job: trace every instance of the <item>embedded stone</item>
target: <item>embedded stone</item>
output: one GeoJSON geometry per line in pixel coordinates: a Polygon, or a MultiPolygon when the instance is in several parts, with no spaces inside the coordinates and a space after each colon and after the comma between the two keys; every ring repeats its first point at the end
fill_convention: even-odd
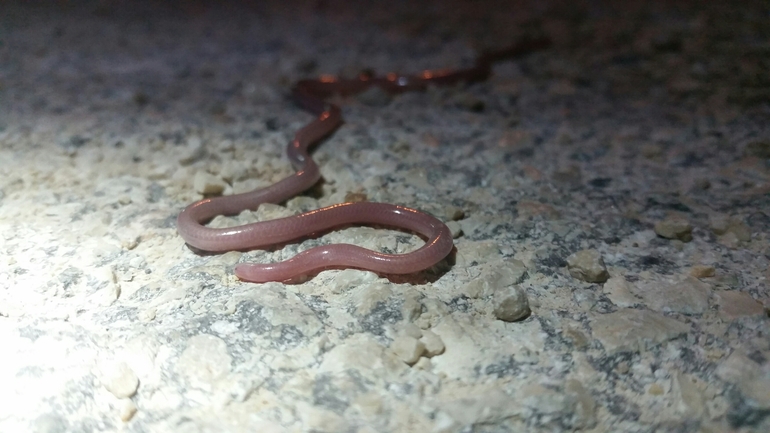
{"type": "Polygon", "coordinates": [[[396,355],[400,359],[408,365],[412,365],[417,362],[425,351],[425,344],[421,341],[413,337],[406,335],[402,335],[395,338],[389,347],[396,355]]]}
{"type": "Polygon", "coordinates": [[[575,252],[567,258],[567,265],[570,275],[580,280],[592,283],[603,283],[609,278],[609,274],[607,270],[601,254],[596,249],[588,249],[575,252]]]}
{"type": "Polygon", "coordinates": [[[527,296],[525,291],[520,287],[516,285],[512,285],[498,290],[494,295],[492,300],[494,314],[497,319],[509,322],[517,321],[525,318],[530,314],[530,310],[527,296]]]}
{"type": "Polygon", "coordinates": [[[686,324],[652,311],[646,310],[624,309],[612,313],[599,315],[592,320],[591,326],[593,334],[603,345],[608,354],[612,354],[625,351],[637,352],[678,337],[688,332],[690,327],[686,324]]]}
{"type": "Polygon", "coordinates": [[[645,290],[639,292],[649,307],[655,311],[666,312],[675,312],[687,314],[700,314],[705,312],[708,308],[708,303],[711,293],[711,286],[693,277],[689,276],[682,280],[673,284],[665,284],[650,286],[645,290]]]}
{"type": "Polygon", "coordinates": [[[655,224],[654,229],[655,233],[660,236],[669,239],[677,239],[684,242],[688,242],[692,240],[692,226],[688,220],[680,216],[671,216],[655,224]]]}

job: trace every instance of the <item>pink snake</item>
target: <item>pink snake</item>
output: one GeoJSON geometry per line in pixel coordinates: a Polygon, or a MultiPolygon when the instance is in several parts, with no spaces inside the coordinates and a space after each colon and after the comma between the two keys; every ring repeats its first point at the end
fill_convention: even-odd
{"type": "Polygon", "coordinates": [[[308,249],[285,261],[271,264],[242,263],[235,266],[235,275],[242,280],[253,282],[285,281],[328,268],[347,267],[369,270],[381,274],[412,274],[431,267],[446,257],[453,249],[453,240],[448,226],[432,216],[414,209],[391,204],[370,202],[342,203],[288,217],[229,228],[210,228],[203,225],[218,215],[235,215],[246,209],[255,210],[261,203],[281,203],[313,186],[320,178],[319,168],[307,152],[308,147],[332,133],[342,123],[341,108],[324,100],[335,94],[345,96],[358,93],[376,85],[390,94],[426,89],[429,84],[442,85],[485,80],[491,74],[491,64],[497,61],[547,47],[550,41],[544,39],[525,41],[507,49],[484,54],[477,58],[474,66],[466,69],[424,71],[421,75],[409,76],[391,73],[379,78],[364,73],[356,79],[323,78],[319,80],[300,80],[293,88],[292,95],[296,103],[306,110],[318,116],[314,121],[297,131],[293,140],[287,147],[287,155],[296,173],[270,186],[239,194],[203,199],[188,206],[179,215],[177,221],[178,232],[189,245],[202,251],[217,252],[262,248],[291,241],[343,225],[358,224],[387,226],[420,234],[426,241],[419,249],[405,254],[385,254],[348,244],[325,245],[308,249]]]}

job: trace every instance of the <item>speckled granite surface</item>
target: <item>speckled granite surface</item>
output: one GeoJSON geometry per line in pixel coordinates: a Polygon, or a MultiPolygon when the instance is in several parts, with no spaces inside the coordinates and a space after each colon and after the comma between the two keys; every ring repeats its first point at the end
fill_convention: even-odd
{"type": "Polygon", "coordinates": [[[128,431],[501,432],[512,431],[770,431],[769,245],[770,217],[770,11],[765,1],[728,4],[629,2],[622,7],[593,2],[380,2],[292,1],[254,7],[184,2],[155,5],[104,1],[0,4],[0,432],[128,431]],[[343,100],[346,124],[314,151],[325,181],[305,196],[212,224],[229,225],[290,214],[354,198],[397,203],[423,209],[450,223],[457,250],[446,262],[420,275],[395,280],[356,270],[326,271],[301,284],[246,284],[232,277],[235,262],[283,260],[312,245],[345,241],[383,251],[405,252],[421,244],[409,233],[355,226],[273,250],[200,256],[187,249],[175,230],[175,216],[206,187],[228,194],[267,185],[291,173],[282,151],[293,132],[311,118],[285,97],[292,82],[323,73],[352,75],[366,68],[407,72],[468,64],[481,48],[498,48],[522,36],[541,34],[554,40],[552,49],[497,65],[489,82],[390,97],[374,92],[343,100]]]}

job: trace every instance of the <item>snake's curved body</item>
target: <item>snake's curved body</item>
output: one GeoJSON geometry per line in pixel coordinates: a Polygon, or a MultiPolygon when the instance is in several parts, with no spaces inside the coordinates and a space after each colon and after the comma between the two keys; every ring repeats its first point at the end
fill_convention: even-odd
{"type": "Polygon", "coordinates": [[[270,264],[238,264],[234,272],[240,279],[253,282],[282,281],[330,267],[353,267],[385,274],[410,274],[431,267],[447,256],[453,247],[452,235],[446,225],[432,216],[414,209],[391,204],[362,202],[339,204],[288,217],[229,228],[210,228],[203,225],[218,215],[235,215],[246,209],[256,210],[261,203],[280,203],[312,187],[320,178],[319,168],[307,152],[308,147],[334,131],[342,122],[340,108],[324,100],[334,94],[351,95],[375,86],[392,93],[425,89],[430,84],[441,85],[485,80],[490,73],[492,62],[542,48],[549,42],[541,40],[519,44],[507,50],[484,54],[477,59],[474,67],[460,70],[426,71],[416,76],[392,74],[379,78],[364,74],[355,79],[342,80],[331,78],[299,81],[293,89],[292,96],[301,107],[318,116],[315,120],[296,132],[294,139],[287,147],[287,155],[296,172],[292,175],[268,187],[245,193],[204,199],[190,205],[179,214],[177,221],[178,232],[188,244],[198,249],[213,252],[253,249],[283,243],[346,224],[364,224],[388,226],[420,234],[425,240],[425,244],[415,251],[404,254],[384,254],[348,244],[338,244],[315,247],[300,253],[286,261],[270,264]]]}

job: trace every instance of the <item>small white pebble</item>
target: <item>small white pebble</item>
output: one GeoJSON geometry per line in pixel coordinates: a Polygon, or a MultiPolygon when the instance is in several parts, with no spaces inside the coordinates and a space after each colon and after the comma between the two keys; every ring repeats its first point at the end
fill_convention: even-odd
{"type": "Polygon", "coordinates": [[[409,336],[416,339],[420,339],[423,334],[423,332],[418,326],[413,323],[404,323],[400,328],[400,334],[409,336]]]}
{"type": "Polygon", "coordinates": [[[429,330],[424,330],[422,334],[421,340],[425,346],[425,356],[429,357],[433,357],[441,354],[444,352],[445,348],[444,342],[442,340],[438,335],[433,332],[429,330]]]}
{"type": "Polygon", "coordinates": [[[454,221],[450,221],[446,222],[446,224],[447,228],[448,227],[453,238],[454,239],[458,238],[462,234],[462,230],[461,226],[458,222],[454,221]]]}
{"type": "Polygon", "coordinates": [[[688,242],[692,240],[692,227],[688,220],[681,216],[675,215],[676,216],[671,216],[655,224],[654,230],[657,235],[668,239],[677,239],[683,242],[688,242]]]}
{"type": "Polygon", "coordinates": [[[124,362],[108,364],[102,368],[102,385],[117,398],[128,398],[134,395],[138,389],[139,379],[130,367],[124,362]]]}
{"type": "Polygon", "coordinates": [[[494,295],[492,301],[494,310],[494,314],[497,319],[508,322],[520,320],[525,318],[529,315],[530,311],[527,295],[525,291],[518,286],[514,285],[498,290],[494,295]]]}
{"type": "Polygon", "coordinates": [[[414,365],[414,367],[421,370],[430,371],[433,367],[432,363],[429,359],[425,357],[421,357],[414,365]]]}
{"type": "Polygon", "coordinates": [[[609,277],[609,275],[602,257],[598,250],[591,249],[578,251],[567,258],[568,269],[571,276],[580,280],[592,283],[604,283],[609,277]]]}
{"type": "Polygon", "coordinates": [[[389,347],[396,355],[400,359],[407,364],[412,365],[416,363],[425,351],[425,345],[420,341],[408,335],[402,335],[395,338],[389,347]]]}
{"type": "Polygon", "coordinates": [[[193,184],[196,192],[203,195],[215,195],[220,194],[224,191],[227,184],[220,178],[203,171],[198,171],[195,175],[193,184]]]}
{"type": "Polygon", "coordinates": [[[122,405],[120,409],[120,417],[121,421],[126,422],[130,421],[133,417],[137,411],[137,408],[134,402],[130,399],[122,399],[122,405]]]}

